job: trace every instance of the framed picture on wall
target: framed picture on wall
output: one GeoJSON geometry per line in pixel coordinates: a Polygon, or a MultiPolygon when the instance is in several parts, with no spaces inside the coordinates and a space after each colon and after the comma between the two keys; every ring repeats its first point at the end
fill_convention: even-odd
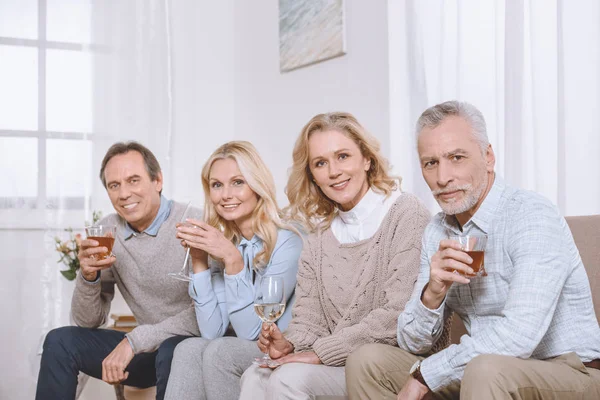
{"type": "Polygon", "coordinates": [[[312,0],[308,1],[288,0],[279,0],[279,32],[280,72],[286,72],[346,54],[346,45],[344,21],[344,0],[312,0]]]}

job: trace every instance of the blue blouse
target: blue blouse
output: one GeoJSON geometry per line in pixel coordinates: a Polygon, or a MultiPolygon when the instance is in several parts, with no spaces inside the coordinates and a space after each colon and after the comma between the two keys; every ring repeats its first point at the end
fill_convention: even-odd
{"type": "Polygon", "coordinates": [[[196,316],[201,336],[208,339],[213,339],[224,335],[230,322],[238,337],[249,340],[256,340],[260,332],[262,322],[254,310],[254,302],[255,292],[263,276],[283,276],[286,301],[286,309],[282,317],[276,323],[283,332],[291,319],[291,313],[299,259],[303,244],[301,237],[289,230],[279,229],[277,241],[269,262],[266,267],[256,273],[256,278],[253,284],[253,275],[252,266],[255,255],[262,250],[263,244],[262,240],[255,235],[251,240],[242,239],[237,247],[241,254],[244,262],[244,269],[235,275],[226,275],[222,264],[209,258],[209,269],[192,275],[192,280],[189,286],[189,293],[194,301],[196,316]]]}

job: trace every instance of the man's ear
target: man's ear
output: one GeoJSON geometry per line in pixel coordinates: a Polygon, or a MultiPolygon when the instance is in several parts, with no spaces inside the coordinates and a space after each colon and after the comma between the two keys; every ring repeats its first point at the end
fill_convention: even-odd
{"type": "Polygon", "coordinates": [[[492,147],[489,143],[486,152],[485,156],[486,162],[486,170],[489,172],[493,172],[495,167],[495,155],[492,147]]]}
{"type": "Polygon", "coordinates": [[[153,182],[155,185],[156,190],[160,193],[162,191],[163,185],[163,177],[162,172],[159,172],[156,177],[156,178],[153,182]]]}

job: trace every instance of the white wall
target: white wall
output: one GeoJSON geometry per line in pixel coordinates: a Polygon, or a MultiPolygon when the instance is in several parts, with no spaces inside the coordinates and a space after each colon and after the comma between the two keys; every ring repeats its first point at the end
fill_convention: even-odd
{"type": "Polygon", "coordinates": [[[389,154],[389,127],[387,41],[387,3],[383,1],[368,2],[359,0],[346,0],[345,13],[347,44],[347,55],[283,74],[279,72],[278,0],[256,2],[236,1],[235,14],[235,138],[250,141],[255,144],[274,175],[280,206],[288,203],[283,191],[287,180],[287,170],[292,160],[291,155],[294,142],[303,126],[316,114],[331,111],[346,111],[354,114],[365,127],[381,141],[385,155],[389,154]]]}

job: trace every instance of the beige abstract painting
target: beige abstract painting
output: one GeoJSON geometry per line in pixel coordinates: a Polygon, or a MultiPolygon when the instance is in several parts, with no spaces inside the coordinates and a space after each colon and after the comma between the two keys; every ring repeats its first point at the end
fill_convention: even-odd
{"type": "Polygon", "coordinates": [[[288,71],[346,54],[345,40],[343,0],[279,0],[280,72],[288,71]]]}

